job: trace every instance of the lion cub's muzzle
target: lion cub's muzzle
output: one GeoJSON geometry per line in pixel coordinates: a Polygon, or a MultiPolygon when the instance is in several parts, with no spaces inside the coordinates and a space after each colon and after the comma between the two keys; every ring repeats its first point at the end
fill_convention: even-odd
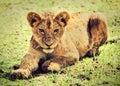
{"type": "Polygon", "coordinates": [[[51,46],[55,43],[53,42],[44,42],[47,47],[50,48],[50,46],[51,46]]]}
{"type": "Polygon", "coordinates": [[[48,48],[50,48],[50,45],[51,47],[54,43],[54,39],[53,38],[49,36],[50,37],[43,38],[43,41],[48,48]]]}
{"type": "Polygon", "coordinates": [[[44,47],[43,52],[48,53],[52,53],[54,50],[54,46],[55,48],[54,44],[56,44],[52,41],[45,41],[44,44],[45,44],[47,48],[45,48],[44,47]]]}

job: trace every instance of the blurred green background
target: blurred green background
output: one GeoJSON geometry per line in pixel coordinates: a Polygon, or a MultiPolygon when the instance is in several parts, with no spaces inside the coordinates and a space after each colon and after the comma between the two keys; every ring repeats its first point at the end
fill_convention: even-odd
{"type": "Polygon", "coordinates": [[[69,12],[70,13],[79,12],[77,11],[84,12],[102,12],[107,18],[109,30],[109,38],[113,37],[118,36],[120,35],[120,0],[0,0],[0,86],[53,86],[120,86],[120,40],[118,40],[114,42],[110,42],[104,45],[100,48],[100,55],[96,57],[95,61],[91,58],[86,58],[80,61],[74,65],[63,69],[60,72],[56,73],[39,74],[38,76],[34,76],[27,80],[21,80],[11,81],[10,78],[10,72],[11,72],[13,68],[12,68],[15,64],[19,64],[22,58],[25,54],[26,53],[29,46],[29,41],[31,37],[32,33],[31,34],[31,29],[26,19],[26,16],[28,12],[33,11],[38,13],[42,13],[48,11],[53,11],[57,13],[64,10],[69,12]]]}

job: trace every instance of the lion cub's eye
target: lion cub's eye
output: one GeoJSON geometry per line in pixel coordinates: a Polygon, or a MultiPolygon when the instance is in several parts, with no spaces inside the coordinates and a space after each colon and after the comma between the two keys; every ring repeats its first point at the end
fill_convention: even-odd
{"type": "Polygon", "coordinates": [[[43,34],[46,32],[42,29],[39,29],[39,31],[43,34]]]}
{"type": "Polygon", "coordinates": [[[57,34],[59,31],[59,29],[55,29],[54,32],[54,34],[57,34]]]}

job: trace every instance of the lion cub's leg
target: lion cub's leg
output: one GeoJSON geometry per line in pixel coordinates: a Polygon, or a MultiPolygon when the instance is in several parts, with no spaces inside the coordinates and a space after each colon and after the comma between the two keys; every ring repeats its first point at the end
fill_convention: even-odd
{"type": "Polygon", "coordinates": [[[70,41],[69,44],[66,43],[66,40],[65,43],[66,44],[68,45],[65,45],[65,47],[62,46],[64,45],[59,45],[56,47],[56,51],[53,53],[55,53],[55,57],[51,59],[46,61],[42,64],[42,68],[43,72],[57,72],[62,68],[66,67],[70,65],[72,65],[76,62],[79,61],[79,57],[80,57],[79,53],[75,45],[70,41]],[[59,48],[60,46],[60,50],[59,48]]]}
{"type": "Polygon", "coordinates": [[[43,63],[42,68],[44,72],[57,72],[62,68],[66,67],[70,65],[72,65],[78,60],[75,58],[70,58],[62,56],[60,57],[56,57],[47,61],[43,63]]]}
{"type": "Polygon", "coordinates": [[[31,53],[32,54],[26,54],[22,60],[20,66],[19,64],[19,68],[13,71],[12,76],[13,79],[17,78],[21,79],[22,78],[28,78],[31,73],[31,72],[35,71],[38,67],[39,60],[40,56],[39,58],[37,54],[36,55],[31,53]]]}
{"type": "Polygon", "coordinates": [[[107,39],[107,25],[105,17],[101,14],[99,13],[94,13],[90,18],[88,24],[88,29],[90,36],[90,40],[92,47],[90,51],[88,52],[88,56],[96,56],[94,55],[98,54],[98,50],[100,46],[104,43],[105,43],[105,42],[107,39]]]}

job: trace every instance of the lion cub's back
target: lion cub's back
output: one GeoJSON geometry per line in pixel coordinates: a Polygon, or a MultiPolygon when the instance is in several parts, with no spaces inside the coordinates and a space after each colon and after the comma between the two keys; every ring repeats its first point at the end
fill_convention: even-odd
{"type": "Polygon", "coordinates": [[[67,32],[68,33],[70,38],[71,38],[71,41],[75,44],[77,49],[79,50],[80,48],[80,53],[81,55],[83,51],[84,54],[87,50],[85,49],[88,49],[89,42],[89,38],[87,29],[88,27],[87,28],[88,24],[88,23],[90,16],[90,14],[88,13],[83,13],[77,12],[79,13],[76,13],[72,15],[71,14],[71,18],[69,22],[67,28],[66,26],[67,32]]]}

